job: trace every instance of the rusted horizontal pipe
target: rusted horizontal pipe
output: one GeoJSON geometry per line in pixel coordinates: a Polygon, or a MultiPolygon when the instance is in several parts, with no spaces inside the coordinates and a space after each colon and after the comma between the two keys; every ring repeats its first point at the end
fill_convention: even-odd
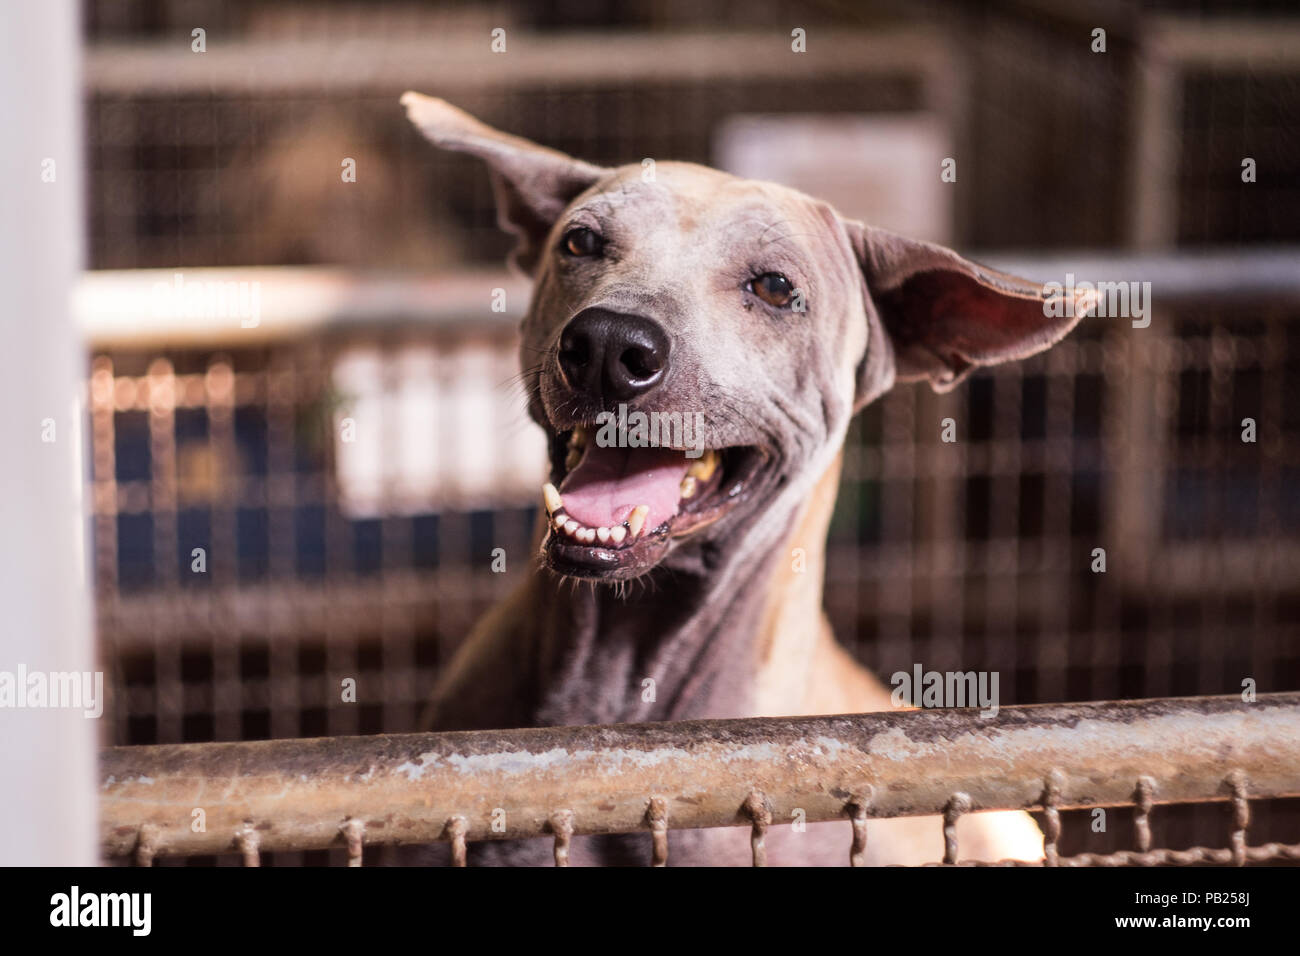
{"type": "Polygon", "coordinates": [[[955,793],[967,794],[973,811],[1040,806],[1049,774],[1059,789],[1058,808],[1132,803],[1140,777],[1153,778],[1153,803],[1224,800],[1230,794],[1223,780],[1234,769],[1245,773],[1250,797],[1300,796],[1300,693],[1262,695],[1251,704],[1235,696],[1003,708],[987,720],[972,710],[907,711],[820,717],[781,718],[111,748],[101,754],[101,827],[103,852],[112,857],[132,854],[144,825],[154,855],[234,852],[247,823],[256,830],[259,851],[345,847],[350,821],[362,821],[366,845],[446,840],[451,819],[468,840],[549,836],[557,813],[568,810],[575,835],[648,830],[647,810],[653,797],[665,801],[669,828],[753,825],[745,803],[755,790],[765,795],[774,821],[788,821],[799,807],[809,822],[846,818],[864,801],[872,818],[942,813],[955,793]]]}

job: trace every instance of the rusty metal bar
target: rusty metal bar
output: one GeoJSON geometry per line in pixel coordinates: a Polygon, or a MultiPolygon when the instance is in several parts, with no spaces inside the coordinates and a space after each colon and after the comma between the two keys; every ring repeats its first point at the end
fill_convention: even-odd
{"type": "Polygon", "coordinates": [[[361,821],[370,844],[452,842],[454,860],[463,862],[466,841],[555,835],[554,814],[571,810],[574,835],[652,830],[656,865],[667,860],[667,829],[755,824],[745,806],[753,790],[761,791],[772,820],[819,821],[1041,807],[1046,800],[1055,809],[1133,804],[1136,782],[1147,776],[1159,784],[1138,795],[1140,805],[1237,800],[1300,795],[1300,693],[1284,693],[1246,703],[1236,696],[1003,708],[988,720],[967,709],[652,724],[113,748],[101,753],[101,845],[108,857],[135,854],[147,825],[148,845],[156,855],[315,849],[344,844],[340,826],[351,817],[361,821]],[[194,833],[189,823],[196,807],[206,811],[206,831],[194,833]],[[504,832],[492,822],[499,807],[511,822],[504,832]],[[1239,787],[1224,783],[1235,770],[1239,787]]]}

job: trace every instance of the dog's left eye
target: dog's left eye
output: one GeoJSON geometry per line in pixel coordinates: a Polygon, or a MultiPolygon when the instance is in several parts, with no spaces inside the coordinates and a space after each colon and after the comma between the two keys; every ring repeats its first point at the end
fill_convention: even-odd
{"type": "Polygon", "coordinates": [[[765,273],[751,279],[747,285],[747,290],[753,293],[769,305],[780,308],[790,304],[794,291],[793,285],[787,277],[778,273],[765,273]]]}
{"type": "Polygon", "coordinates": [[[563,243],[563,248],[569,255],[577,257],[588,257],[597,255],[601,252],[602,244],[600,236],[591,229],[583,227],[577,227],[567,231],[564,236],[563,243]]]}

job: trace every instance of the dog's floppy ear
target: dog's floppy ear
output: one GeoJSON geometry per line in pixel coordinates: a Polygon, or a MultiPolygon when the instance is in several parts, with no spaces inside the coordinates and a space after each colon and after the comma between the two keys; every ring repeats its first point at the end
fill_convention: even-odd
{"type": "Polygon", "coordinates": [[[1056,287],[1059,291],[982,267],[941,246],[908,238],[856,222],[845,222],[851,243],[864,274],[870,322],[868,353],[859,372],[857,407],[863,406],[897,381],[929,379],[935,391],[952,389],[976,367],[1022,358],[1046,349],[1066,335],[1095,302],[1094,294],[1056,287]],[[880,339],[882,330],[888,340],[888,349],[880,339]]]}
{"type": "Polygon", "coordinates": [[[409,118],[432,143],[447,149],[469,153],[485,160],[490,168],[500,224],[519,239],[512,260],[524,271],[531,274],[540,256],[540,249],[549,231],[568,203],[608,171],[572,158],[559,152],[494,129],[440,99],[409,91],[400,98],[409,118]]]}

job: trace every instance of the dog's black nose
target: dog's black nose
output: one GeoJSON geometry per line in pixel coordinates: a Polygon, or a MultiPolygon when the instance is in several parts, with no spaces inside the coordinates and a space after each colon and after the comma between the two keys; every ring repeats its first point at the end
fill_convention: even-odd
{"type": "Polygon", "coordinates": [[[559,345],[559,360],[562,371],[571,388],[601,403],[612,400],[627,401],[652,389],[663,379],[668,367],[670,341],[666,332],[654,321],[640,316],[618,313],[599,308],[587,308],[573,317],[562,332],[559,345]]]}

